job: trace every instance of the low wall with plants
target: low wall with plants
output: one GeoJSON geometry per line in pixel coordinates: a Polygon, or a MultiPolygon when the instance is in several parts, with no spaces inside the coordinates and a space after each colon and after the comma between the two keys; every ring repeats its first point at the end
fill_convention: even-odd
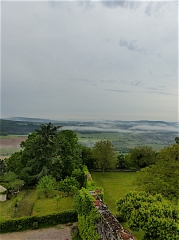
{"type": "Polygon", "coordinates": [[[69,210],[71,211],[66,211],[48,215],[40,216],[36,216],[17,218],[5,220],[0,220],[0,233],[12,232],[17,231],[31,229],[35,229],[44,227],[53,226],[58,224],[62,224],[70,222],[76,222],[77,220],[77,214],[75,210],[69,210]]]}
{"type": "Polygon", "coordinates": [[[81,238],[81,239],[92,240],[90,239],[96,240],[100,239],[100,235],[97,231],[97,227],[96,223],[100,221],[101,217],[98,210],[97,209],[94,204],[94,199],[90,193],[89,192],[94,190],[98,190],[101,199],[103,199],[103,195],[104,193],[103,188],[101,188],[97,187],[92,179],[91,175],[88,170],[89,169],[85,166],[84,165],[83,170],[85,178],[85,182],[84,186],[86,186],[77,192],[79,193],[75,196],[74,205],[76,210],[78,214],[78,224],[79,234],[81,238]]]}
{"type": "Polygon", "coordinates": [[[80,236],[82,239],[91,240],[91,239],[96,240],[100,239],[100,235],[98,234],[97,229],[96,223],[101,219],[100,215],[93,202],[94,202],[94,198],[89,194],[89,190],[84,188],[82,188],[75,197],[75,199],[74,204],[78,214],[78,227],[80,236]]]}

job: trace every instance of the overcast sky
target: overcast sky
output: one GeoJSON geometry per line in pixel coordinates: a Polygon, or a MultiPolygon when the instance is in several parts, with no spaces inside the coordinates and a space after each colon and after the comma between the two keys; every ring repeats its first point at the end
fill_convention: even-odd
{"type": "Polygon", "coordinates": [[[15,2],[1,1],[1,117],[36,117],[60,120],[67,119],[71,120],[75,119],[88,120],[96,119],[121,120],[153,120],[178,121],[178,5],[176,1],[157,2],[133,1],[112,1],[62,2],[58,1],[28,2],[21,1],[15,2]]]}

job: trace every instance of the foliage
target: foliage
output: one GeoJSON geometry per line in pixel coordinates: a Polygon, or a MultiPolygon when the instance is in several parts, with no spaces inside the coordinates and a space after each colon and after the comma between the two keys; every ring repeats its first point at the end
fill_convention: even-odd
{"type": "Polygon", "coordinates": [[[14,172],[8,171],[10,172],[4,172],[0,177],[0,184],[6,188],[6,189],[14,191],[18,191],[24,184],[24,181],[18,178],[18,177],[14,172]]]}
{"type": "Polygon", "coordinates": [[[96,142],[96,143],[93,148],[93,156],[95,160],[96,167],[100,169],[104,172],[107,168],[108,169],[112,168],[111,169],[115,168],[117,159],[116,156],[116,154],[114,150],[114,147],[111,142],[107,140],[108,141],[102,141],[96,142]]]}
{"type": "Polygon", "coordinates": [[[139,168],[143,168],[152,164],[155,163],[156,159],[155,157],[156,155],[155,151],[149,146],[140,146],[136,147],[130,151],[130,160],[135,167],[139,168]]]}
{"type": "Polygon", "coordinates": [[[6,159],[7,169],[16,173],[27,185],[36,184],[43,176],[50,175],[58,181],[72,174],[73,170],[80,167],[82,161],[81,158],[81,146],[78,142],[78,138],[74,132],[69,130],[65,130],[57,133],[59,126],[55,126],[50,123],[46,125],[44,124],[40,125],[41,128],[36,130],[29,135],[26,141],[23,141],[21,144],[22,150],[13,154],[9,159],[6,159]]]}
{"type": "Polygon", "coordinates": [[[173,145],[166,148],[160,151],[157,156],[157,160],[155,165],[150,166],[143,169],[139,172],[137,174],[137,178],[136,182],[139,188],[139,190],[143,190],[148,192],[152,194],[159,193],[166,197],[170,199],[178,199],[179,197],[179,187],[178,189],[179,183],[179,144],[173,144],[173,145]]]}
{"type": "Polygon", "coordinates": [[[119,153],[117,157],[117,164],[116,168],[121,169],[130,169],[132,165],[130,158],[130,154],[125,154],[119,153]]]}
{"type": "Polygon", "coordinates": [[[78,168],[74,169],[72,172],[71,177],[74,177],[78,182],[80,186],[80,188],[84,186],[85,182],[85,176],[83,170],[83,166],[82,169],[78,168]]]}
{"type": "Polygon", "coordinates": [[[40,198],[41,193],[42,194],[44,194],[47,199],[50,195],[51,197],[56,186],[56,182],[55,178],[54,178],[51,176],[45,176],[41,178],[38,183],[37,188],[37,192],[40,198]]]}
{"type": "Polygon", "coordinates": [[[95,163],[95,161],[92,154],[92,149],[88,147],[84,146],[80,146],[82,147],[82,163],[87,166],[88,169],[91,170],[89,169],[94,169],[95,167],[94,161],[95,163]]]}
{"type": "Polygon", "coordinates": [[[77,168],[82,164],[81,155],[81,147],[79,143],[78,145],[78,139],[76,133],[70,130],[62,130],[64,131],[60,131],[57,136],[57,147],[58,145],[57,151],[57,155],[59,155],[63,163],[62,170],[62,178],[64,178],[67,176],[71,176],[73,170],[77,168]]]}
{"type": "Polygon", "coordinates": [[[25,230],[30,229],[39,228],[56,225],[60,223],[76,222],[77,220],[77,215],[76,211],[72,210],[68,210],[70,211],[65,211],[53,214],[46,215],[40,216],[35,216],[18,218],[5,220],[1,219],[0,222],[0,233],[12,232],[14,231],[25,230]]]}
{"type": "Polygon", "coordinates": [[[69,196],[70,191],[72,194],[76,193],[80,186],[79,185],[78,181],[73,177],[66,177],[65,179],[60,181],[59,187],[58,187],[60,191],[64,191],[62,192],[67,193],[67,196],[69,196]]]}
{"type": "Polygon", "coordinates": [[[96,240],[100,239],[100,237],[96,230],[96,226],[95,223],[100,220],[100,215],[93,202],[94,201],[93,197],[89,194],[89,190],[83,188],[75,195],[74,204],[76,211],[77,209],[78,217],[78,227],[80,235],[82,239],[90,240],[92,239],[96,240]]]}
{"type": "Polygon", "coordinates": [[[144,240],[151,240],[155,239],[162,240],[164,239],[169,240],[177,240],[179,237],[179,227],[178,223],[179,217],[179,211],[172,208],[171,204],[164,200],[161,195],[157,195],[153,196],[145,192],[129,192],[125,197],[119,200],[117,204],[119,213],[119,218],[129,223],[129,227],[133,230],[137,231],[142,228],[145,233],[144,240]]]}

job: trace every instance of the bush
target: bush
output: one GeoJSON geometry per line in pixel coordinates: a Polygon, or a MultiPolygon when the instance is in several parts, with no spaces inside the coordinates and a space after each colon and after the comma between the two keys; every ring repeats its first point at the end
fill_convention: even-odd
{"type": "Polygon", "coordinates": [[[77,221],[77,214],[75,210],[68,210],[70,211],[66,211],[54,214],[47,215],[41,216],[35,216],[18,218],[5,220],[1,219],[0,222],[0,233],[12,232],[15,231],[40,228],[50,226],[56,225],[60,223],[62,224],[70,222],[74,222],[77,221]]]}

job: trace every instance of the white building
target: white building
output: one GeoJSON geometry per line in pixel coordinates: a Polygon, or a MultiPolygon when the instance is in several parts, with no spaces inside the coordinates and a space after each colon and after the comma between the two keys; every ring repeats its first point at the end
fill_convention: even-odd
{"type": "Polygon", "coordinates": [[[7,197],[7,193],[4,194],[5,191],[7,191],[7,189],[0,185],[0,202],[6,201],[7,197]]]}

